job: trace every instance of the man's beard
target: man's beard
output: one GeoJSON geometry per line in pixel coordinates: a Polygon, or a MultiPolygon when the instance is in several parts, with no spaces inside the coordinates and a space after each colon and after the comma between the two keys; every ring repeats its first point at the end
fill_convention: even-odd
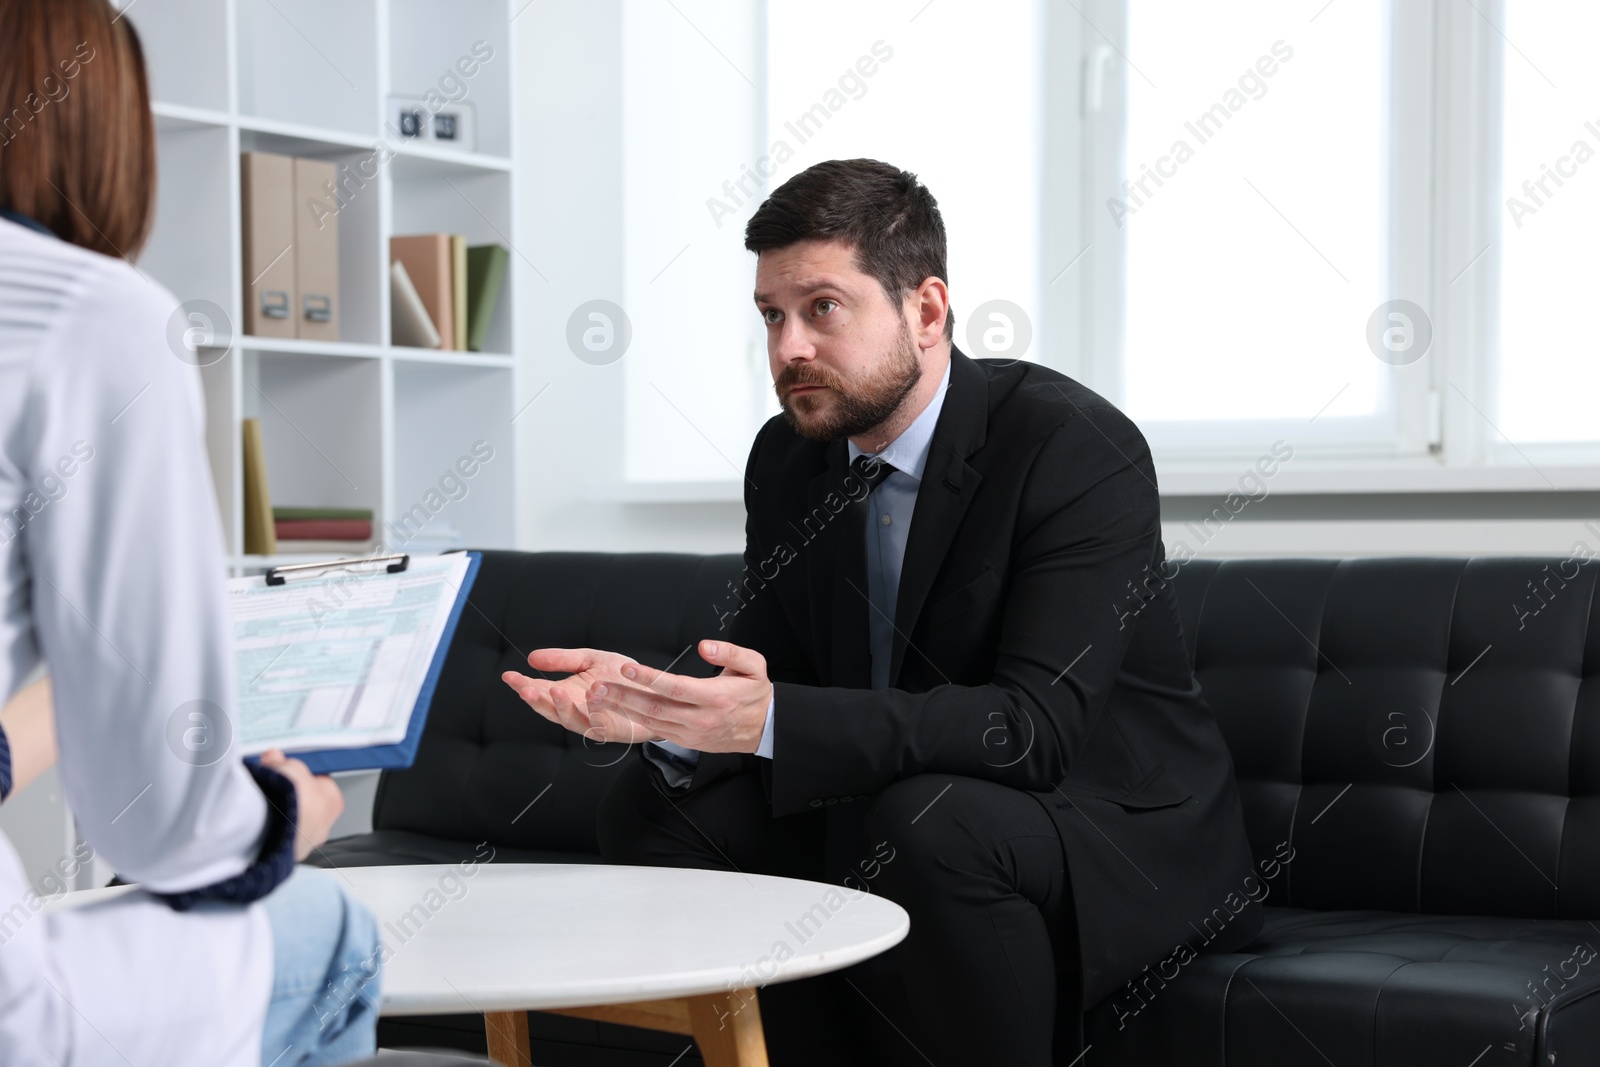
{"type": "Polygon", "coordinates": [[[902,321],[898,337],[887,358],[859,383],[849,385],[831,370],[814,364],[790,364],[773,383],[786,420],[800,436],[819,441],[828,441],[862,435],[884,423],[915,388],[921,377],[922,368],[908,326],[902,321]],[[833,396],[832,409],[825,415],[816,415],[811,406],[813,393],[785,399],[786,390],[798,385],[819,385],[828,387],[833,396]],[[796,408],[810,416],[802,419],[796,412],[796,408]]]}

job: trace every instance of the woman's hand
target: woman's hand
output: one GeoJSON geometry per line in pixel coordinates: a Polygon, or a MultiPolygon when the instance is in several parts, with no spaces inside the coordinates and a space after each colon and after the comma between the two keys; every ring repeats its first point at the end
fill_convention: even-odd
{"type": "Polygon", "coordinates": [[[57,751],[51,682],[47,676],[17,692],[0,712],[0,728],[4,729],[11,751],[13,796],[57,761],[57,751]]]}
{"type": "Polygon", "coordinates": [[[313,774],[302,761],[286,757],[281,750],[274,749],[261,754],[261,765],[287,777],[295,787],[298,808],[296,831],[295,856],[297,861],[303,861],[317,848],[327,841],[330,830],[344,808],[342,793],[337,783],[329,776],[313,774]]]}

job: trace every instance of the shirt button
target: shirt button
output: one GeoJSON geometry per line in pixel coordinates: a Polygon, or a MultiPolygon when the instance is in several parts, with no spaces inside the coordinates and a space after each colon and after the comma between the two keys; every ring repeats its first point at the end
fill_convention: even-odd
{"type": "Polygon", "coordinates": [[[885,512],[881,517],[881,525],[887,526],[891,524],[892,520],[891,515],[885,512]]]}
{"type": "Polygon", "coordinates": [[[823,802],[821,799],[813,799],[809,802],[810,806],[814,808],[822,806],[823,802]]]}

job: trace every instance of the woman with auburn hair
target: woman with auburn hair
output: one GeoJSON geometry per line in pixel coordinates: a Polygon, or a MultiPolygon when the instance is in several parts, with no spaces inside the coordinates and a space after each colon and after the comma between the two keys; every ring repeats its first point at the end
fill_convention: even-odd
{"type": "Polygon", "coordinates": [[[76,862],[97,855],[139,889],[117,899],[77,909],[43,911],[9,842],[0,834],[0,1065],[111,1064],[211,1067],[340,1063],[373,1051],[380,960],[374,921],[327,873],[295,866],[323,841],[343,804],[337,784],[274,752],[253,769],[228,752],[203,758],[183,742],[192,728],[229,731],[236,692],[220,524],[207,465],[199,373],[166,340],[178,300],[133,265],[150,225],[155,184],[154,133],[141,48],[131,25],[104,0],[0,0],[0,702],[14,695],[45,664],[53,693],[30,689],[21,698],[0,729],[0,799],[11,791],[13,766],[28,778],[59,753],[61,788],[86,844],[72,854],[76,862]]]}

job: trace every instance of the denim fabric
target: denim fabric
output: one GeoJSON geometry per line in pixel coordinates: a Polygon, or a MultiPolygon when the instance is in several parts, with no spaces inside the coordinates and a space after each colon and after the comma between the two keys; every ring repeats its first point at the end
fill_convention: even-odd
{"type": "Polygon", "coordinates": [[[268,1067],[310,1067],[345,1063],[375,1051],[375,1030],[380,999],[382,953],[375,921],[366,907],[348,896],[330,872],[299,866],[263,903],[272,926],[275,960],[273,989],[263,1031],[263,1066],[268,1067]]]}

